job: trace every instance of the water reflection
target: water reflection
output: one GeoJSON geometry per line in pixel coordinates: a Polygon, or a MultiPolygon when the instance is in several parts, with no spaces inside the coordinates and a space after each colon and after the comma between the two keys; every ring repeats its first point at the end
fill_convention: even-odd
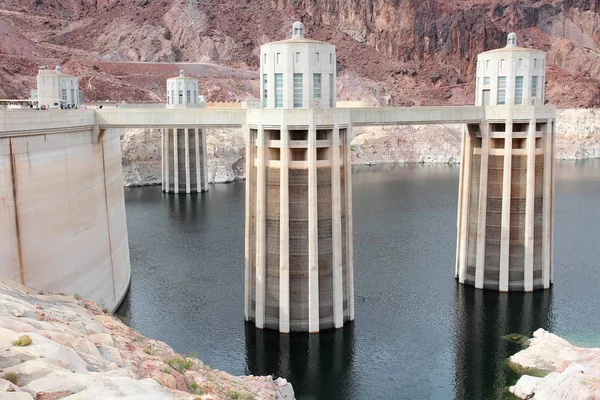
{"type": "Polygon", "coordinates": [[[510,294],[486,290],[478,290],[471,287],[457,284],[455,299],[455,310],[453,331],[455,360],[455,399],[498,399],[503,397],[507,380],[511,383],[508,369],[506,367],[506,354],[514,354],[521,347],[500,337],[508,334],[517,333],[530,337],[532,332],[540,328],[552,331],[552,290],[539,291],[532,293],[515,292],[510,294]]]}
{"type": "Polygon", "coordinates": [[[325,331],[318,334],[309,334],[297,333],[286,335],[270,330],[257,330],[253,324],[247,323],[245,329],[247,374],[258,375],[272,375],[284,377],[293,383],[297,398],[316,398],[328,399],[337,398],[352,398],[354,392],[351,378],[355,351],[354,324],[346,324],[343,329],[325,331]]]}

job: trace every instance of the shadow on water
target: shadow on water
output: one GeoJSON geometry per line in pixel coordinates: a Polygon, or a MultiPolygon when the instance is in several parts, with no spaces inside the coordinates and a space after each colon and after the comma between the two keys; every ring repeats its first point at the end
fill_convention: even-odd
{"type": "Polygon", "coordinates": [[[454,339],[455,372],[454,385],[456,399],[502,399],[506,392],[506,385],[514,384],[517,377],[507,369],[506,358],[522,349],[520,345],[501,338],[505,335],[516,333],[529,337],[540,327],[552,331],[552,290],[539,291],[532,293],[502,293],[486,290],[478,290],[471,287],[458,284],[455,294],[455,309],[453,333],[454,339]]]}
{"type": "Polygon", "coordinates": [[[352,374],[355,348],[354,327],[353,323],[346,324],[343,329],[325,331],[318,334],[299,333],[287,334],[280,334],[276,331],[270,330],[259,330],[251,323],[246,323],[245,332],[247,374],[258,375],[271,375],[284,377],[292,383],[297,399],[314,399],[352,398],[352,374]]]}

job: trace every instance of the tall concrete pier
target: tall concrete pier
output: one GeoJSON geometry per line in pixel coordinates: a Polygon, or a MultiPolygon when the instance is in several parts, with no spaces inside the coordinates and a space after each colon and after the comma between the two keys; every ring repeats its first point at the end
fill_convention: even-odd
{"type": "Polygon", "coordinates": [[[335,46],[305,38],[303,25],[298,22],[294,24],[292,39],[266,44],[261,47],[261,109],[249,109],[245,129],[247,143],[245,319],[254,322],[257,328],[275,329],[284,332],[296,331],[315,332],[329,328],[341,328],[346,321],[354,320],[352,240],[352,212],[350,156],[349,146],[351,125],[348,110],[335,110],[336,64],[335,46]]]}
{"type": "MultiPolygon", "coordinates": [[[[208,179],[206,157],[206,141],[204,129],[184,127],[186,128],[172,128],[162,129],[162,191],[169,193],[196,193],[208,190],[208,179]]],[[[198,93],[198,80],[185,76],[183,69],[178,76],[167,80],[167,109],[193,109],[202,108],[206,105],[200,99],[198,93]]]]}
{"type": "Polygon", "coordinates": [[[530,291],[549,288],[552,282],[552,266],[555,111],[553,107],[544,107],[545,52],[517,47],[515,34],[509,34],[506,48],[484,52],[477,57],[476,106],[485,106],[485,119],[479,124],[467,124],[463,132],[459,195],[456,276],[460,282],[482,289],[505,291],[530,291]]]}

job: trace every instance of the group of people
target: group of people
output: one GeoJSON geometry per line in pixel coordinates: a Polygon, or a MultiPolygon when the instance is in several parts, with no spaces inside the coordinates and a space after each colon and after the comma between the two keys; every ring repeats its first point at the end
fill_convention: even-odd
{"type": "MultiPolygon", "coordinates": [[[[34,105],[30,103],[29,106],[30,109],[45,110],[52,108],[52,107],[45,105],[34,106],[34,105]]],[[[61,103],[60,105],[60,109],[78,109],[79,107],[75,104],[65,104],[61,103]]],[[[86,109],[88,108],[84,106],[85,110],[86,109]]]]}

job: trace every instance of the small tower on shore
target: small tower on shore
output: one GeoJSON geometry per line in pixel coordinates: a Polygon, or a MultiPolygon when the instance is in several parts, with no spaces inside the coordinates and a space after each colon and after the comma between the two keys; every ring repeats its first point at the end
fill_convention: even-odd
{"type": "Polygon", "coordinates": [[[478,55],[475,105],[486,107],[486,119],[480,124],[468,124],[463,131],[459,196],[456,276],[460,282],[482,289],[529,292],[538,289],[549,288],[553,280],[552,249],[554,227],[553,222],[554,153],[555,109],[544,104],[545,55],[542,51],[517,47],[516,34],[510,33],[505,48],[488,51],[478,55]]]}
{"type": "Polygon", "coordinates": [[[335,109],[336,67],[335,45],[305,38],[303,23],[295,22],[290,39],[263,45],[260,52],[261,108],[248,110],[248,124],[245,128],[247,148],[246,211],[246,278],[245,319],[254,322],[258,329],[266,328],[287,331],[315,332],[330,328],[341,328],[345,322],[354,320],[350,149],[351,125],[348,110],[335,109]]]}
{"type": "Polygon", "coordinates": [[[60,108],[61,106],[80,106],[83,101],[82,94],[78,87],[78,79],[72,75],[64,74],[61,66],[58,66],[54,69],[48,69],[44,66],[41,66],[38,72],[37,79],[37,98],[35,99],[40,106],[45,106],[51,108],[60,108]]]}
{"type": "MultiPolygon", "coordinates": [[[[206,157],[206,139],[204,130],[195,128],[174,128],[162,130],[162,191],[169,193],[195,193],[208,190],[208,179],[206,157]]],[[[200,98],[198,92],[198,80],[190,77],[185,76],[184,70],[180,70],[179,76],[167,79],[167,109],[182,108],[186,109],[201,108],[205,107],[205,103],[200,98]]]]}

